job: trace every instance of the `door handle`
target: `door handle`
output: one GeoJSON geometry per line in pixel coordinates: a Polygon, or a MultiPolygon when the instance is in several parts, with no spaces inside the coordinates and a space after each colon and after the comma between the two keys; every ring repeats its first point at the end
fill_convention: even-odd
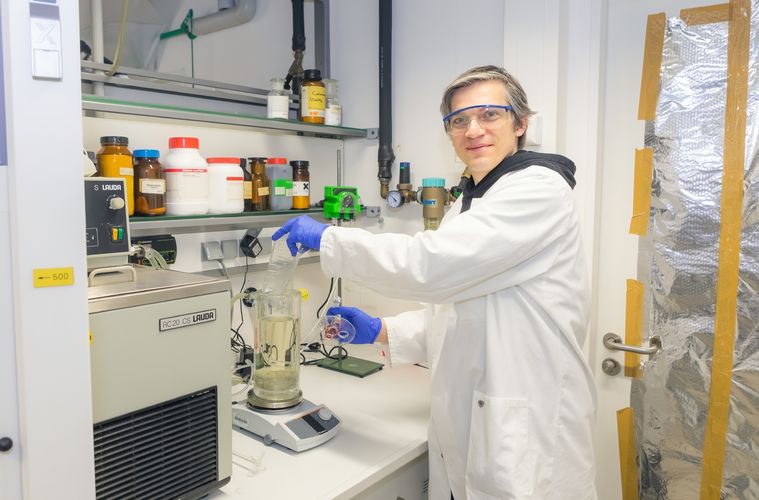
{"type": "Polygon", "coordinates": [[[650,356],[659,351],[662,347],[660,337],[654,336],[649,339],[650,347],[635,346],[624,344],[620,336],[613,333],[606,333],[603,338],[603,343],[606,348],[611,350],[615,350],[650,356]]]}

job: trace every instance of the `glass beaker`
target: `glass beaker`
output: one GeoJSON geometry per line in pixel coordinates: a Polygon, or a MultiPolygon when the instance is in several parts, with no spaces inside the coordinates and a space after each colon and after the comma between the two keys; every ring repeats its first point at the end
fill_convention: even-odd
{"type": "Polygon", "coordinates": [[[291,408],[303,399],[299,384],[301,293],[295,290],[258,291],[254,295],[256,316],[254,322],[254,349],[255,365],[253,379],[253,387],[248,396],[249,403],[257,407],[269,409],[291,408]]]}

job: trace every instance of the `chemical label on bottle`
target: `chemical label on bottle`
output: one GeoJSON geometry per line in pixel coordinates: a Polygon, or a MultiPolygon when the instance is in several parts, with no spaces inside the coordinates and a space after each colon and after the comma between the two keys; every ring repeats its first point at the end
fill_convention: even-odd
{"type": "Polygon", "coordinates": [[[119,176],[132,176],[134,175],[134,171],[133,167],[120,167],[119,170],[119,176]]]}
{"type": "Polygon", "coordinates": [[[341,126],[341,105],[331,105],[326,108],[325,115],[325,119],[324,124],[334,126],[341,126]]]}
{"type": "Polygon", "coordinates": [[[326,100],[326,96],[324,87],[314,86],[302,86],[301,99],[301,108],[303,117],[322,118],[325,116],[326,100]]]}
{"type": "Polygon", "coordinates": [[[267,186],[263,187],[259,187],[258,190],[258,196],[268,196],[269,194],[269,187],[267,186]]]}
{"type": "Polygon", "coordinates": [[[244,199],[252,199],[252,181],[244,181],[243,185],[244,187],[243,191],[244,193],[243,195],[244,199]]]}
{"type": "Polygon", "coordinates": [[[267,118],[288,119],[289,105],[289,99],[287,95],[283,95],[279,96],[277,95],[271,96],[267,96],[267,118]]]}
{"type": "Polygon", "coordinates": [[[160,195],[166,193],[166,184],[164,179],[140,179],[140,192],[147,194],[158,194],[160,195]]]}
{"type": "Polygon", "coordinates": [[[166,173],[178,173],[184,176],[196,176],[203,175],[207,174],[207,169],[201,168],[190,169],[192,168],[185,169],[183,168],[179,168],[177,169],[164,169],[163,172],[166,173]]]}
{"type": "Polygon", "coordinates": [[[292,196],[293,181],[285,179],[275,179],[273,182],[274,191],[273,196],[292,196]]]}
{"type": "Polygon", "coordinates": [[[292,196],[310,196],[310,183],[307,181],[293,181],[292,196]]]}
{"type": "Polygon", "coordinates": [[[225,178],[227,182],[226,194],[227,200],[238,200],[243,199],[244,195],[243,177],[233,177],[229,176],[225,178]]]}

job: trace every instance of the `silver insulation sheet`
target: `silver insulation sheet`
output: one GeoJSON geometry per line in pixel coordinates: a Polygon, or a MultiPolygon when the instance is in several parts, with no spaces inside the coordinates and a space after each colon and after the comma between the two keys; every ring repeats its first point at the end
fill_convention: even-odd
{"type": "MultiPolygon", "coordinates": [[[[645,363],[642,378],[633,381],[631,395],[637,443],[640,499],[698,499],[708,403],[715,320],[727,75],[728,23],[687,26],[678,17],[667,20],[656,121],[647,126],[646,146],[654,149],[654,170],[648,235],[640,240],[639,279],[646,287],[644,318],[645,332],[661,337],[664,349],[645,363]]],[[[759,0],[753,0],[749,72],[749,92],[737,328],[722,493],[722,498],[759,500],[759,140],[759,0]]]]}

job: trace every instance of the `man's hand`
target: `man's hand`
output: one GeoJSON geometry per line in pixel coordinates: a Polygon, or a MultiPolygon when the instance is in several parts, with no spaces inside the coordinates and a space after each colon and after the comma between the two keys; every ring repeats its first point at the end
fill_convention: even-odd
{"type": "Polygon", "coordinates": [[[297,244],[299,243],[303,248],[319,251],[321,239],[323,231],[329,226],[328,224],[320,223],[308,216],[304,215],[288,220],[284,225],[273,234],[272,238],[275,242],[287,233],[287,244],[293,257],[297,254],[298,250],[297,244]]]}
{"type": "Polygon", "coordinates": [[[330,307],[327,312],[328,315],[339,315],[350,322],[356,328],[356,335],[351,343],[356,344],[370,344],[375,342],[382,328],[382,319],[370,316],[361,310],[354,307],[330,307]]]}

